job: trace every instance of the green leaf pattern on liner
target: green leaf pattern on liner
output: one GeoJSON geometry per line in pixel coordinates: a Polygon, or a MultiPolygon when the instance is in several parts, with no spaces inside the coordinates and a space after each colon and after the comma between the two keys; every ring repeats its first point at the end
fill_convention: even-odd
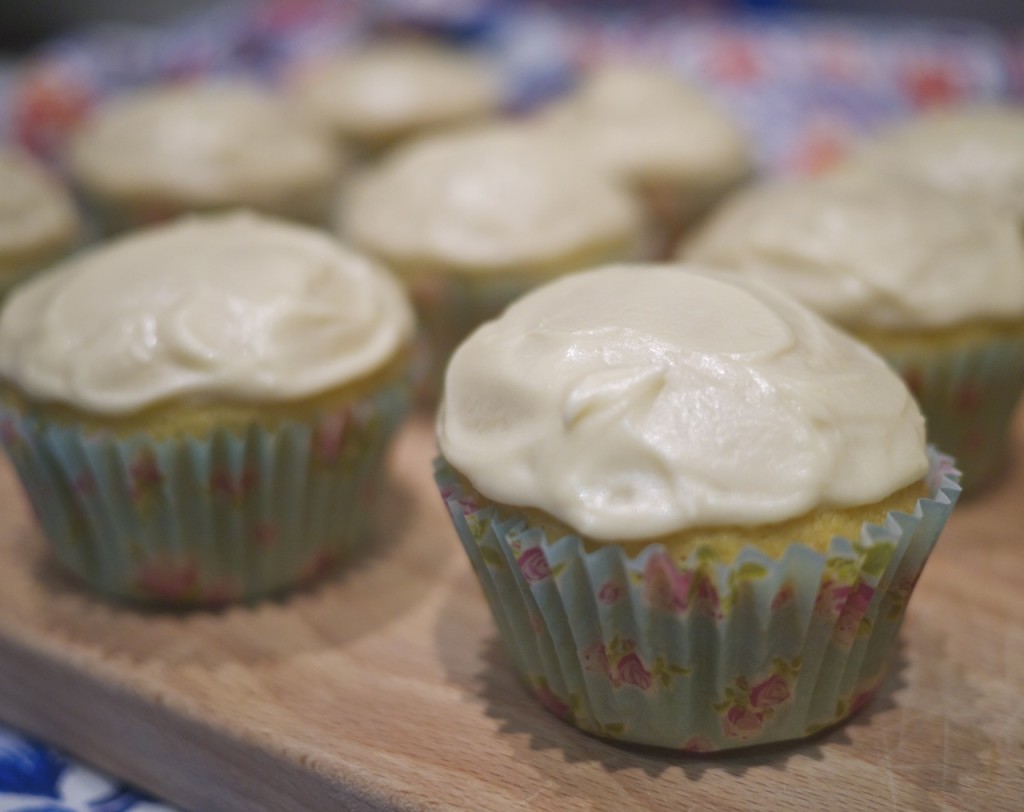
{"type": "Polygon", "coordinates": [[[684,560],[674,558],[661,544],[652,544],[632,558],[614,544],[596,546],[589,553],[573,535],[550,541],[515,510],[488,503],[484,497],[464,491],[444,460],[437,461],[435,476],[511,658],[546,708],[575,726],[596,735],[700,753],[797,738],[838,723],[866,701],[883,675],[913,585],[958,495],[957,473],[947,458],[930,451],[929,497],[920,501],[913,515],[890,514],[882,526],[865,526],[859,539],[834,538],[826,554],[794,543],[778,561],[747,547],[730,564],[697,549],[684,560]]]}
{"type": "Polygon", "coordinates": [[[0,439],[17,470],[35,512],[59,560],[97,590],[110,595],[163,604],[218,606],[234,600],[258,598],[318,577],[348,558],[369,534],[368,519],[384,449],[408,408],[408,383],[401,381],[351,404],[323,412],[307,422],[288,421],[272,426],[253,425],[243,432],[216,430],[205,436],[157,440],[138,434],[122,437],[106,432],[83,432],[72,426],[52,423],[38,413],[0,405],[0,439]]]}

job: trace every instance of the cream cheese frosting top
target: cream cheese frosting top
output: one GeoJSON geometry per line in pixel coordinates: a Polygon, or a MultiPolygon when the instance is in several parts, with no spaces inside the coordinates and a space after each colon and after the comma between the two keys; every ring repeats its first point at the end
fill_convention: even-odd
{"type": "Polygon", "coordinates": [[[13,292],[0,312],[0,375],[35,399],[64,403],[99,415],[123,415],[172,399],[278,402],[314,395],[379,371],[409,342],[412,329],[411,310],[398,283],[375,264],[317,231],[249,214],[234,214],[202,219],[188,219],[134,233],[88,251],[32,279],[13,292]]]}
{"type": "Polygon", "coordinates": [[[337,150],[330,137],[270,93],[245,83],[223,81],[146,90],[113,99],[97,109],[71,143],[70,162],[73,173],[90,190],[114,197],[156,195],[199,205],[256,204],[285,194],[332,184],[340,168],[337,150]]]}
{"type": "Polygon", "coordinates": [[[626,255],[637,239],[639,212],[628,193],[578,159],[570,148],[529,128],[505,125],[484,127],[427,138],[403,147],[353,185],[340,212],[339,227],[344,237],[399,269],[436,270],[451,273],[479,273],[538,270],[565,264],[567,260],[626,255]]]}
{"type": "Polygon", "coordinates": [[[983,319],[1015,319],[1024,314],[1024,244],[1012,218],[993,214],[988,208],[966,206],[960,198],[916,184],[856,172],[815,180],[780,180],[739,193],[712,217],[708,225],[681,249],[686,258],[706,265],[737,271],[773,283],[822,314],[849,327],[894,330],[938,329],[983,319]]]}
{"type": "Polygon", "coordinates": [[[668,180],[692,183],[699,186],[729,183],[750,171],[752,161],[746,140],[735,123],[701,94],[679,77],[666,71],[630,65],[608,65],[590,74],[573,96],[549,109],[539,120],[573,140],[574,145],[604,170],[621,180],[629,183],[668,180]]]}
{"type": "Polygon", "coordinates": [[[945,190],[967,195],[977,201],[986,202],[1024,223],[1024,108],[972,107],[932,113],[911,120],[881,135],[853,156],[850,163],[854,166],[921,181],[945,190]]]}
{"type": "Polygon", "coordinates": [[[729,275],[700,273],[686,266],[617,266],[566,276],[527,295],[467,338],[450,361],[436,430],[442,455],[484,495],[501,503],[542,509],[591,539],[612,541],[651,538],[693,527],[764,524],[796,517],[818,506],[846,506],[875,502],[921,478],[927,470],[923,418],[904,384],[881,359],[801,305],[763,284],[729,275]]]}
{"type": "Polygon", "coordinates": [[[420,129],[477,118],[497,110],[500,103],[500,87],[496,76],[486,63],[465,53],[425,43],[399,41],[368,46],[307,69],[297,80],[297,97],[305,109],[340,135],[366,141],[390,141],[420,129]]]}
{"type": "Polygon", "coordinates": [[[71,242],[79,231],[79,219],[68,194],[55,178],[32,159],[13,150],[3,149],[0,153],[0,268],[65,245],[71,242]]]}

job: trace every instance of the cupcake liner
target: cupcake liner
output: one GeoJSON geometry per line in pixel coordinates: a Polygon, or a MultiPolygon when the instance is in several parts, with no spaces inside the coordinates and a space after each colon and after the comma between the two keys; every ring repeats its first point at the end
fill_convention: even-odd
{"type": "Polygon", "coordinates": [[[319,414],[308,422],[285,421],[273,426],[251,425],[243,433],[220,429],[203,436],[156,440],[141,434],[121,437],[109,432],[87,432],[0,404],[0,439],[18,472],[29,500],[58,560],[100,593],[150,603],[211,606],[269,595],[309,580],[348,559],[368,537],[373,490],[387,441],[408,409],[407,385],[397,383],[377,393],[319,414]]]}
{"type": "Polygon", "coordinates": [[[420,333],[413,365],[413,376],[419,400],[428,404],[436,401],[440,394],[447,361],[460,342],[481,323],[497,316],[513,301],[533,288],[554,277],[550,274],[525,274],[496,274],[483,278],[468,278],[435,274],[425,275],[411,282],[410,291],[417,310],[420,333]]]}
{"type": "Polygon", "coordinates": [[[928,441],[953,456],[963,473],[962,487],[967,494],[980,489],[1000,472],[1008,457],[1010,425],[1024,386],[1024,332],[1019,336],[994,339],[984,344],[973,344],[938,351],[892,351],[883,346],[877,349],[903,378],[915,396],[926,418],[928,441]]]}
{"type": "Polygon", "coordinates": [[[826,554],[795,543],[777,561],[748,546],[729,564],[719,563],[706,549],[697,549],[680,565],[661,544],[651,544],[633,559],[612,543],[587,553],[576,535],[551,541],[514,509],[485,504],[479,495],[467,492],[443,458],[435,462],[435,477],[511,657],[533,692],[547,709],[588,733],[619,740],[697,752],[714,751],[805,737],[847,718],[865,704],[882,678],[913,586],[959,495],[958,476],[951,459],[929,449],[928,498],[920,499],[913,514],[890,513],[882,525],[864,525],[860,539],[833,538],[826,554]]]}

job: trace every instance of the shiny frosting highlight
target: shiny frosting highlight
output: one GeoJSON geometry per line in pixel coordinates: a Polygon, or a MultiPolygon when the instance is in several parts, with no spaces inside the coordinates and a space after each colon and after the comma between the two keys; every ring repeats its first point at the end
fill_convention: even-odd
{"type": "Polygon", "coordinates": [[[316,231],[253,215],[236,214],[186,220],[136,233],[85,252],[16,288],[0,313],[0,375],[33,398],[67,404],[102,415],[126,414],[172,399],[279,402],[311,396],[372,374],[388,363],[411,340],[412,311],[397,283],[376,265],[316,231]]]}
{"type": "Polygon", "coordinates": [[[524,297],[466,339],[449,364],[437,430],[441,454],[485,496],[506,504],[542,509],[589,538],[612,541],[651,538],[693,527],[764,524],[796,517],[818,506],[845,506],[872,503],[919,479],[926,471],[923,418],[904,384],[877,356],[796,302],[758,282],[676,266],[618,266],[567,276],[524,297]]]}

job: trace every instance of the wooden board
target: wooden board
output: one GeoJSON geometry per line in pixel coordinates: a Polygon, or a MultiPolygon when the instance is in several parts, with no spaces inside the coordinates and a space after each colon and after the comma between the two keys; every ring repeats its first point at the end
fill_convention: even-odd
{"type": "Polygon", "coordinates": [[[656,809],[1022,809],[1024,801],[1024,413],[1014,439],[1016,465],[988,495],[960,506],[918,586],[893,668],[878,697],[852,723],[807,743],[709,759],[633,749],[592,739],[547,714],[521,687],[498,643],[487,609],[429,478],[433,447],[428,420],[421,418],[404,428],[390,461],[393,483],[380,503],[380,544],[360,564],[311,592],[252,608],[182,615],[133,611],[91,597],[53,568],[7,465],[0,466],[0,718],[195,812],[367,809],[571,810],[656,809]]]}

